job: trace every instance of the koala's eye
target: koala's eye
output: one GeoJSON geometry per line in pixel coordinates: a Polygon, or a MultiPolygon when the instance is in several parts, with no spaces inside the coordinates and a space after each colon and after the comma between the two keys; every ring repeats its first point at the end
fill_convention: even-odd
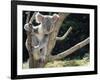
{"type": "Polygon", "coordinates": [[[33,24],[29,23],[29,27],[32,27],[32,25],[33,24]]]}

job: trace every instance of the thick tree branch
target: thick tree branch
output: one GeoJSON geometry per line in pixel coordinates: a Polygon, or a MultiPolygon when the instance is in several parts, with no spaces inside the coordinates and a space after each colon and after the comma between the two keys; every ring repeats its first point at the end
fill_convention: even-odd
{"type": "Polygon", "coordinates": [[[68,35],[71,31],[72,29],[72,27],[70,27],[62,37],[56,37],[56,40],[64,40],[68,35]]]}
{"type": "Polygon", "coordinates": [[[89,44],[89,36],[88,38],[79,43],[67,50],[63,52],[58,54],[59,55],[51,56],[50,60],[51,59],[52,60],[56,60],[61,59],[71,54],[75,51],[83,47],[88,44],[89,44]]]}

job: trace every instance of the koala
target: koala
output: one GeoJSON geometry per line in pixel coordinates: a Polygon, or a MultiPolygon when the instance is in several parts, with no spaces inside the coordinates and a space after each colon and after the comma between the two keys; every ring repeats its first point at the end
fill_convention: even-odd
{"type": "MultiPolygon", "coordinates": [[[[36,12],[35,18],[37,23],[41,23],[37,26],[32,26],[34,25],[27,23],[26,25],[25,23],[24,29],[28,32],[32,31],[31,32],[32,34],[31,38],[32,36],[32,41],[31,39],[32,43],[31,46],[32,44],[32,50],[34,50],[38,49],[40,51],[39,58],[40,59],[43,61],[43,59],[44,61],[47,53],[47,47],[49,39],[49,36],[51,32],[53,32],[55,25],[55,24],[59,18],[59,15],[55,14],[51,15],[53,16],[47,15],[43,15],[38,12],[37,14],[36,12]],[[32,27],[31,29],[29,28],[32,27]]],[[[28,42],[29,42],[27,37],[26,44],[27,50],[29,50],[28,42]]]]}

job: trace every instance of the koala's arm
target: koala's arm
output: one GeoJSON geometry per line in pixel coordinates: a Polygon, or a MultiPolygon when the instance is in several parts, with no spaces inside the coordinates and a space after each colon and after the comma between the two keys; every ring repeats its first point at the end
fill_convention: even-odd
{"type": "Polygon", "coordinates": [[[39,48],[40,46],[40,42],[38,38],[33,34],[32,37],[32,46],[35,48],[39,48]]]}
{"type": "Polygon", "coordinates": [[[40,44],[40,48],[42,48],[46,46],[46,48],[48,43],[49,37],[48,35],[45,36],[44,34],[44,37],[41,42],[40,44]]]}

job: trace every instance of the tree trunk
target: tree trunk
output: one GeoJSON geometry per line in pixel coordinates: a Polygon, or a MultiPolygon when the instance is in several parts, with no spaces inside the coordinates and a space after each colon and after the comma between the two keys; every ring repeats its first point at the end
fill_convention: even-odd
{"type": "Polygon", "coordinates": [[[55,24],[54,31],[50,34],[48,46],[47,53],[47,59],[52,58],[50,57],[53,47],[54,49],[54,47],[56,43],[56,39],[61,26],[64,20],[69,14],[65,13],[67,14],[61,13],[58,15],[60,16],[59,19],[55,24]]]}

